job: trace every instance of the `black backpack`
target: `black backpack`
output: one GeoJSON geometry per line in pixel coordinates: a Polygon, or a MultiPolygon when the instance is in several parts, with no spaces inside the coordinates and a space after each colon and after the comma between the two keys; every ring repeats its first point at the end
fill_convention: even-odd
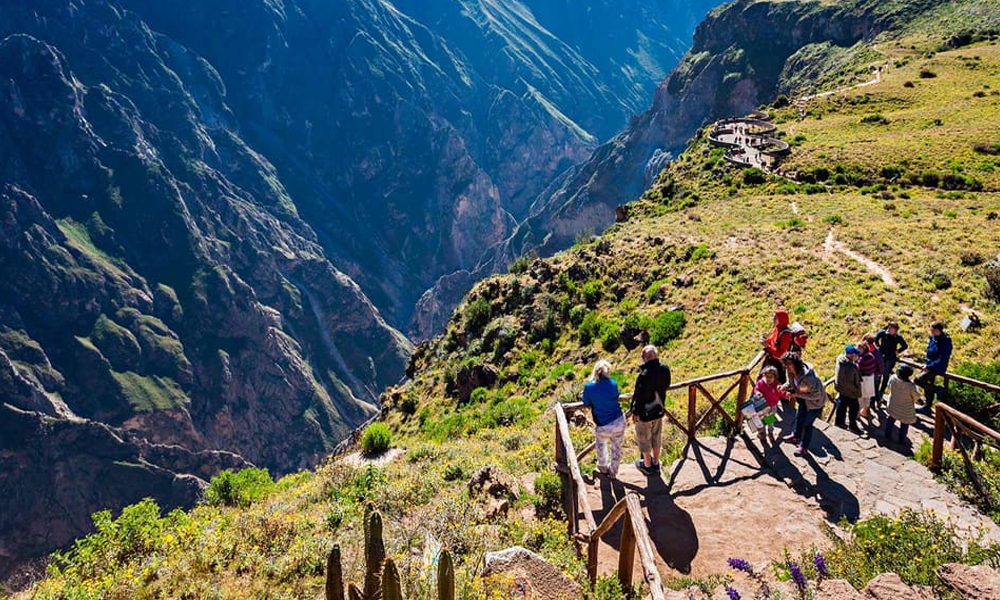
{"type": "Polygon", "coordinates": [[[666,411],[664,405],[666,389],[670,386],[671,380],[670,369],[665,365],[658,363],[650,370],[645,364],[642,368],[637,383],[634,398],[634,412],[640,421],[646,422],[655,420],[663,417],[666,411]]]}

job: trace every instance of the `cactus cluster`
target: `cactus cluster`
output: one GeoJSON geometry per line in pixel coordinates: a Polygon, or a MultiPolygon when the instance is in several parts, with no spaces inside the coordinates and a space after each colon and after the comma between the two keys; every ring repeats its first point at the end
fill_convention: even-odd
{"type": "MultiPolygon", "coordinates": [[[[365,573],[362,590],[352,581],[346,588],[347,594],[346,598],[350,600],[402,600],[402,586],[398,570],[391,558],[386,558],[381,515],[369,506],[366,510],[364,523],[365,573]]],[[[326,600],[345,600],[345,589],[340,545],[334,545],[328,556],[327,564],[325,596],[326,600]]],[[[454,570],[450,554],[447,550],[443,550],[439,558],[437,584],[438,584],[438,600],[455,600],[455,585],[454,570]]]]}

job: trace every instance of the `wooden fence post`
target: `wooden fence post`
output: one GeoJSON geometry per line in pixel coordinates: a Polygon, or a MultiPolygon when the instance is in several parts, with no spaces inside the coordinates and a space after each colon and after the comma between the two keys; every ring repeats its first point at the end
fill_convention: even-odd
{"type": "Polygon", "coordinates": [[[748,370],[742,374],[736,403],[735,426],[734,436],[738,436],[742,432],[743,418],[743,414],[740,408],[746,403],[748,396],[748,388],[750,380],[750,371],[748,370]]]}
{"type": "Polygon", "coordinates": [[[622,532],[619,547],[618,576],[620,582],[623,590],[627,593],[632,589],[634,563],[636,547],[636,538],[631,519],[626,508],[626,514],[624,519],[622,519],[622,532]]]}
{"type": "Polygon", "coordinates": [[[931,468],[936,469],[940,468],[942,459],[944,438],[945,418],[944,411],[939,404],[935,404],[935,421],[933,435],[933,442],[931,464],[931,468]]]}
{"type": "Polygon", "coordinates": [[[600,537],[596,536],[591,531],[591,537],[588,542],[587,551],[587,571],[592,591],[596,586],[598,566],[598,554],[600,541],[600,537]]]}
{"type": "Polygon", "coordinates": [[[689,441],[693,442],[696,438],[697,412],[697,389],[695,385],[690,385],[688,388],[688,435],[689,441]]]}

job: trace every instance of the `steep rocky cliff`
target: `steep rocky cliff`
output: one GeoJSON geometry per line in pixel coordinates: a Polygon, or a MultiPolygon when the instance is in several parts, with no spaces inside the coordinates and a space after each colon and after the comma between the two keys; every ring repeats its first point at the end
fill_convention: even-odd
{"type": "Polygon", "coordinates": [[[205,478],[222,464],[205,452],[224,451],[279,473],[312,464],[373,412],[381,390],[401,379],[411,345],[397,329],[408,327],[418,296],[442,277],[451,297],[430,313],[446,315],[472,282],[470,270],[509,233],[540,191],[640,109],[655,82],[680,53],[698,17],[715,2],[681,3],[662,0],[634,12],[608,3],[568,4],[490,0],[451,2],[200,0],[178,7],[153,0],[0,0],[0,355],[0,397],[21,415],[10,427],[97,433],[107,442],[60,447],[81,433],[33,436],[25,448],[5,446],[0,476],[5,485],[29,486],[39,499],[77,492],[81,503],[36,502],[24,493],[4,493],[0,513],[35,515],[71,510],[63,527],[12,546],[5,540],[15,529],[0,527],[4,557],[40,552],[84,531],[90,511],[104,504],[117,507],[151,493],[167,507],[193,499],[166,484],[189,475],[205,478]],[[605,25],[586,38],[562,40],[567,15],[583,26],[605,25]],[[154,465],[157,476],[129,491],[138,471],[119,468],[121,462],[154,465]],[[92,477],[50,478],[69,457],[92,477]],[[176,446],[191,456],[181,460],[148,450],[176,446]],[[16,474],[42,473],[35,481],[16,474]]]}
{"type": "Polygon", "coordinates": [[[781,78],[791,74],[785,69],[806,51],[814,51],[813,62],[821,55],[849,47],[889,31],[943,2],[939,0],[882,3],[859,0],[841,2],[765,0],[740,0],[714,10],[696,30],[692,47],[678,67],[657,88],[652,107],[634,119],[625,130],[597,149],[585,163],[568,171],[563,179],[540,195],[512,236],[481,266],[485,269],[499,269],[515,257],[531,251],[547,255],[570,245],[580,231],[600,232],[614,221],[615,206],[635,198],[650,185],[670,157],[682,149],[698,128],[721,117],[742,115],[775,98],[780,91],[792,92],[781,78]]]}

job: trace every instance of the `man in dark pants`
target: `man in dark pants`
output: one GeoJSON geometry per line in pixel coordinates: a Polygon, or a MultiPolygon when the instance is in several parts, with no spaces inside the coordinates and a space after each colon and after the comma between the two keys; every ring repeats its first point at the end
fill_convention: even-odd
{"type": "Polygon", "coordinates": [[[925,363],[922,369],[922,373],[914,380],[915,384],[923,388],[925,393],[925,404],[916,411],[927,416],[932,414],[931,406],[934,400],[934,396],[940,392],[936,383],[936,376],[946,374],[952,350],[952,340],[944,331],[944,323],[935,320],[930,327],[930,336],[925,355],[925,363]]]}
{"type": "Polygon", "coordinates": [[[887,387],[890,374],[894,372],[899,354],[907,350],[908,345],[904,338],[900,335],[898,323],[893,321],[888,323],[886,327],[876,334],[876,345],[884,363],[884,367],[878,387],[877,397],[880,402],[884,400],[884,394],[887,387]]]}
{"type": "Polygon", "coordinates": [[[667,389],[671,383],[671,376],[669,366],[659,363],[658,352],[655,346],[647,345],[642,352],[643,363],[635,384],[635,389],[629,410],[634,423],[637,442],[643,457],[634,463],[638,470],[647,476],[659,473],[660,464],[662,420],[665,413],[664,405],[667,389]]]}
{"type": "Polygon", "coordinates": [[[861,434],[862,432],[857,425],[857,421],[859,410],[859,399],[862,393],[860,373],[856,364],[861,352],[855,345],[848,345],[845,349],[844,354],[838,358],[835,373],[835,389],[838,393],[835,424],[837,427],[848,428],[854,433],[861,434]]]}

